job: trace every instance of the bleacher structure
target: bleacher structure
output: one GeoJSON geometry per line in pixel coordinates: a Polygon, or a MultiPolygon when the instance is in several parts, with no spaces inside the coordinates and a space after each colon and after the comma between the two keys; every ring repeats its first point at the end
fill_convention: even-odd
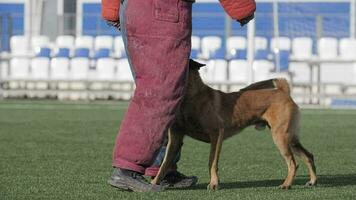
{"type": "MultiPolygon", "coordinates": [[[[256,28],[254,41],[253,82],[276,77],[286,77],[293,85],[293,94],[299,103],[321,103],[314,98],[323,99],[323,104],[333,105],[339,102],[349,102],[351,98],[356,98],[356,40],[352,34],[349,16],[351,1],[303,1],[299,2],[279,1],[279,32],[277,38],[273,30],[272,0],[257,1],[256,28]],[[313,67],[311,62],[317,63],[319,67],[313,67]],[[309,8],[316,5],[315,9],[309,8]],[[320,83],[313,81],[317,79],[320,83]]],[[[135,86],[126,55],[122,38],[116,30],[107,26],[104,21],[100,20],[100,1],[83,0],[78,2],[77,25],[77,35],[59,35],[51,40],[48,36],[36,35],[29,38],[25,33],[14,34],[8,37],[8,45],[1,45],[1,97],[17,97],[22,96],[40,98],[77,99],[130,99],[135,86]]],[[[231,35],[226,34],[226,20],[225,15],[217,3],[208,1],[197,2],[193,9],[193,29],[191,57],[208,65],[200,70],[203,80],[212,86],[225,91],[234,91],[248,84],[249,63],[247,59],[248,45],[247,31],[246,27],[240,28],[237,23],[232,23],[231,35]]],[[[0,32],[2,41],[6,41],[4,34],[0,32]]]]}

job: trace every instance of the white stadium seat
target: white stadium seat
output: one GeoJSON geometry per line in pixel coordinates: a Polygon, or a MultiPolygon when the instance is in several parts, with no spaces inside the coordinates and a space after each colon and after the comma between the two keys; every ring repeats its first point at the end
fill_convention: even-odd
{"type": "Polygon", "coordinates": [[[116,38],[115,36],[114,43],[114,55],[117,57],[121,57],[125,55],[125,48],[122,36],[117,36],[116,38]]]}
{"type": "Polygon", "coordinates": [[[56,47],[59,48],[64,48],[73,49],[74,45],[74,36],[68,35],[61,35],[56,38],[56,47]]]}
{"type": "Polygon", "coordinates": [[[51,61],[50,68],[51,66],[50,74],[50,78],[53,80],[65,80],[69,78],[69,59],[67,58],[53,58],[51,61]]]}
{"type": "MultiPolygon", "coordinates": [[[[292,57],[296,59],[307,59],[313,56],[313,42],[311,38],[307,37],[297,37],[292,40],[292,57]]],[[[291,62],[289,65],[289,71],[292,72],[293,76],[293,82],[299,84],[306,84],[310,83],[310,68],[308,64],[308,63],[295,62],[291,62]]]]}
{"type": "Polygon", "coordinates": [[[201,48],[201,41],[200,37],[196,36],[193,35],[191,38],[191,49],[200,50],[201,48]]]}
{"type": "Polygon", "coordinates": [[[263,37],[255,37],[255,51],[256,51],[260,49],[267,49],[268,47],[268,42],[267,38],[263,37]]]}
{"type": "Polygon", "coordinates": [[[241,49],[246,49],[247,47],[247,41],[245,37],[239,36],[232,36],[227,39],[227,52],[230,54],[228,55],[233,55],[237,52],[234,51],[241,49]]]}
{"type": "Polygon", "coordinates": [[[230,81],[234,83],[247,83],[248,81],[248,62],[245,60],[231,60],[229,66],[229,81],[230,81]]]}
{"type": "Polygon", "coordinates": [[[207,83],[222,82],[227,81],[227,64],[226,60],[220,59],[215,59],[213,60],[209,60],[209,61],[206,67],[205,67],[207,72],[206,73],[205,81],[209,82],[207,83]]]}
{"type": "Polygon", "coordinates": [[[77,38],[76,36],[75,43],[75,48],[86,48],[90,50],[92,50],[94,46],[94,38],[91,36],[78,36],[77,38]]]}
{"type": "Polygon", "coordinates": [[[104,49],[110,49],[110,51],[113,47],[113,42],[114,40],[112,36],[97,36],[95,39],[94,43],[95,49],[95,50],[104,49]]]}
{"type": "MultiPolygon", "coordinates": [[[[353,75],[352,76],[353,69],[352,67],[348,67],[343,64],[330,63],[320,64],[321,70],[320,68],[321,74],[321,81],[324,83],[347,83],[352,81],[353,75]]],[[[321,38],[318,43],[318,53],[320,58],[329,59],[333,59],[338,57],[338,42],[337,38],[325,37],[326,38],[321,38]]]]}
{"type": "Polygon", "coordinates": [[[290,51],[291,49],[291,42],[290,38],[286,37],[280,37],[276,38],[272,38],[271,41],[271,47],[270,47],[272,52],[276,52],[276,50],[281,50],[290,51]]]}
{"type": "Polygon", "coordinates": [[[72,58],[70,62],[70,66],[69,77],[71,81],[76,81],[70,83],[70,89],[75,90],[79,90],[77,91],[71,91],[69,97],[71,100],[86,99],[87,99],[88,95],[86,91],[87,86],[86,82],[88,78],[89,74],[90,59],[83,57],[79,57],[77,58],[72,58]]]}
{"type": "Polygon", "coordinates": [[[45,48],[49,48],[50,46],[50,41],[48,37],[46,36],[41,35],[39,36],[33,36],[32,39],[31,43],[32,47],[32,51],[34,52],[38,52],[40,48],[47,47],[45,48]]]}
{"type": "Polygon", "coordinates": [[[341,58],[350,59],[356,59],[356,53],[355,55],[356,49],[356,39],[352,38],[342,38],[344,39],[340,39],[339,44],[339,48],[340,56],[341,58]]]}
{"type": "Polygon", "coordinates": [[[29,38],[25,36],[12,36],[10,40],[11,55],[14,56],[28,56],[29,54],[29,38]]]}
{"type": "Polygon", "coordinates": [[[121,59],[118,61],[116,73],[116,79],[120,81],[125,81],[134,82],[131,70],[129,64],[128,59],[124,58],[126,59],[121,59]]]}
{"type": "Polygon", "coordinates": [[[99,80],[106,80],[111,81],[109,80],[114,80],[115,76],[116,61],[114,59],[110,58],[102,58],[97,60],[96,69],[96,76],[95,78],[99,80]]]}
{"type": "Polygon", "coordinates": [[[31,61],[31,78],[37,80],[48,80],[49,78],[49,74],[50,62],[49,58],[39,57],[37,58],[33,58],[31,61]]]}
{"type": "Polygon", "coordinates": [[[338,55],[338,41],[336,38],[327,37],[319,39],[318,44],[318,54],[320,58],[331,59],[336,58],[338,55]]]}
{"type": "Polygon", "coordinates": [[[267,60],[256,60],[255,62],[254,60],[253,67],[254,81],[260,81],[264,80],[269,79],[271,71],[274,67],[274,64],[271,62],[267,60]]]}
{"type": "Polygon", "coordinates": [[[216,36],[205,36],[207,37],[203,37],[201,41],[201,46],[202,50],[201,50],[203,58],[209,58],[211,54],[221,48],[222,44],[222,39],[220,37],[216,36]]]}
{"type": "Polygon", "coordinates": [[[30,76],[29,71],[30,67],[30,63],[29,59],[25,58],[12,58],[10,62],[10,77],[13,79],[28,79],[30,76]]]}
{"type": "Polygon", "coordinates": [[[71,80],[84,80],[88,78],[89,67],[90,61],[88,58],[80,57],[79,58],[75,58],[71,59],[70,64],[70,72],[69,70],[70,75],[69,76],[71,80]]]}
{"type": "Polygon", "coordinates": [[[313,46],[313,42],[311,38],[307,37],[296,37],[298,38],[294,38],[292,42],[292,54],[294,58],[302,59],[309,58],[312,56],[313,46]]]}

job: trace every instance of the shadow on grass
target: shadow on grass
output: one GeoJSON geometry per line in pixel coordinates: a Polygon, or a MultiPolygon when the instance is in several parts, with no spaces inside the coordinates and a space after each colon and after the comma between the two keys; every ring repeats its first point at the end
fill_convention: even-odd
{"type": "MultiPolygon", "coordinates": [[[[321,187],[334,187],[351,186],[356,185],[356,174],[342,174],[338,175],[318,175],[318,186],[321,187]]],[[[277,187],[281,184],[282,184],[284,180],[282,179],[273,179],[269,180],[246,181],[228,182],[224,182],[220,183],[220,188],[225,189],[251,188],[266,187],[277,187]]],[[[309,180],[308,176],[297,176],[293,184],[293,185],[297,185],[302,186],[309,180]]],[[[208,183],[200,183],[195,186],[195,187],[187,189],[185,190],[206,190],[208,183]]]]}

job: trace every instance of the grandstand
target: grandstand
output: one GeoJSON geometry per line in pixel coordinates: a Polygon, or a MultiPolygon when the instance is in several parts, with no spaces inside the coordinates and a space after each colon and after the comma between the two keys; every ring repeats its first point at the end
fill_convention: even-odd
{"type": "MultiPolygon", "coordinates": [[[[193,7],[193,29],[191,57],[207,63],[207,67],[201,70],[203,79],[212,86],[226,91],[237,90],[250,82],[276,77],[285,77],[293,84],[293,95],[300,104],[315,104],[325,106],[354,106],[356,101],[356,77],[355,0],[257,0],[256,18],[249,26],[241,27],[226,16],[218,2],[211,0],[197,0],[193,7]]],[[[124,49],[122,39],[119,32],[108,26],[100,17],[100,0],[55,1],[39,0],[35,1],[23,0],[0,0],[0,80],[1,84],[0,93],[1,98],[18,97],[72,99],[130,99],[134,86],[124,49]]]]}

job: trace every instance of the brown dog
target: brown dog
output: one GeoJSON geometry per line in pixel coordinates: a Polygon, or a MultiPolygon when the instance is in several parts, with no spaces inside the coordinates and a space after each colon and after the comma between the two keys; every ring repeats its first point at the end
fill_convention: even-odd
{"type": "Polygon", "coordinates": [[[282,79],[273,79],[255,83],[237,92],[231,93],[225,93],[211,88],[204,84],[201,79],[198,70],[204,65],[191,60],[190,65],[187,91],[176,119],[169,132],[169,140],[165,157],[157,176],[152,180],[152,184],[159,184],[161,179],[163,178],[173,162],[176,154],[182,143],[185,134],[193,138],[204,142],[211,143],[210,158],[209,160],[210,182],[207,189],[214,190],[218,189],[219,180],[218,175],[218,162],[223,140],[232,136],[240,132],[248,126],[255,125],[256,129],[260,129],[268,126],[271,131],[274,142],[287,163],[288,169],[288,175],[280,188],[287,189],[291,187],[297,168],[294,154],[301,157],[307,166],[310,174],[310,180],[307,185],[315,185],[317,180],[314,162],[313,155],[302,146],[298,138],[299,118],[300,116],[298,107],[291,97],[289,86],[286,80],[282,79]]]}

